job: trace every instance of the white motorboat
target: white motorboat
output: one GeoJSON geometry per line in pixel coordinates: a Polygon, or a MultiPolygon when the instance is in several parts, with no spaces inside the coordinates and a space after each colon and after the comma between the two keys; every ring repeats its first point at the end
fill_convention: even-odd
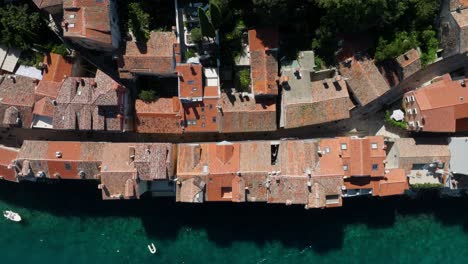
{"type": "Polygon", "coordinates": [[[19,214],[9,210],[5,210],[7,211],[3,211],[3,214],[6,219],[16,222],[20,222],[22,219],[20,215],[19,214]]]}
{"type": "Polygon", "coordinates": [[[148,250],[149,248],[150,253],[154,254],[158,251],[157,250],[154,244],[152,243],[148,245],[148,250]]]}

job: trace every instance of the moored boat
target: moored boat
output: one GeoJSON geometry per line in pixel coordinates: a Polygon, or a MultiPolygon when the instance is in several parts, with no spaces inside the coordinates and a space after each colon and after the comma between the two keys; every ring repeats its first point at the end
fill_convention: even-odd
{"type": "Polygon", "coordinates": [[[22,219],[20,215],[19,214],[9,210],[5,210],[7,211],[3,211],[3,214],[6,219],[16,222],[20,222],[22,219]]]}
{"type": "Polygon", "coordinates": [[[152,243],[148,245],[148,248],[151,253],[154,254],[158,251],[157,250],[154,244],[152,243]]]}

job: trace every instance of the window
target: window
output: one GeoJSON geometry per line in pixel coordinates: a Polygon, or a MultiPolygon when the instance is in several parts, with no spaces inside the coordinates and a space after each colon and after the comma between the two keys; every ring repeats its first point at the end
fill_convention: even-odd
{"type": "Polygon", "coordinates": [[[194,119],[192,122],[193,125],[196,125],[197,123],[196,119],[195,121],[194,119]]]}
{"type": "Polygon", "coordinates": [[[187,123],[188,126],[191,125],[191,121],[188,120],[187,123]]]}
{"type": "Polygon", "coordinates": [[[69,17],[70,19],[74,19],[75,18],[75,14],[70,14],[69,17]]]}
{"type": "Polygon", "coordinates": [[[378,164],[372,164],[372,170],[378,170],[378,164]]]}
{"type": "Polygon", "coordinates": [[[215,123],[216,123],[216,117],[212,117],[212,122],[215,123]]]}
{"type": "Polygon", "coordinates": [[[372,143],[371,146],[372,149],[378,149],[378,144],[376,143],[372,143]]]}
{"type": "Polygon", "coordinates": [[[339,203],[339,200],[340,196],[338,195],[326,195],[326,204],[335,204],[339,203]]]}
{"type": "Polygon", "coordinates": [[[193,80],[189,80],[187,83],[190,85],[194,84],[194,81],[193,80]]]}
{"type": "Polygon", "coordinates": [[[201,112],[205,112],[205,108],[203,107],[201,107],[201,112]]]}
{"type": "Polygon", "coordinates": [[[271,144],[271,153],[270,151],[271,157],[271,165],[276,165],[278,156],[279,150],[280,145],[278,144],[271,144]]]}
{"type": "Polygon", "coordinates": [[[69,25],[68,23],[68,28],[74,28],[75,26],[75,24],[74,23],[70,23],[69,25]]]}
{"type": "Polygon", "coordinates": [[[71,169],[71,164],[67,163],[65,163],[65,170],[70,171],[71,171],[72,167],[71,169]]]}
{"type": "Polygon", "coordinates": [[[347,144],[346,143],[342,143],[341,146],[341,150],[347,150],[347,144]]]}
{"type": "Polygon", "coordinates": [[[204,128],[205,128],[205,124],[206,123],[202,122],[201,127],[204,128]]]}
{"type": "Polygon", "coordinates": [[[348,165],[343,165],[343,169],[344,171],[348,171],[348,165]]]}
{"type": "Polygon", "coordinates": [[[192,91],[197,91],[198,89],[196,87],[192,87],[192,91]]]}

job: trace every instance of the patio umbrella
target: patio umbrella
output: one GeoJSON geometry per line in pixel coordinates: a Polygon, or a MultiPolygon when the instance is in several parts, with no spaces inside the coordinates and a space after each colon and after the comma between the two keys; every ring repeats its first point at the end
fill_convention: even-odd
{"type": "Polygon", "coordinates": [[[392,118],[397,121],[400,121],[404,119],[404,112],[402,110],[398,109],[396,110],[394,110],[391,116],[391,118],[392,118]]]}

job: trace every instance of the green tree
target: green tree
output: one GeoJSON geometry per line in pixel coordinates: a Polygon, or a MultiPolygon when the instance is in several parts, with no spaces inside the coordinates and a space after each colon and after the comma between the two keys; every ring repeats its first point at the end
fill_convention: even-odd
{"type": "Polygon", "coordinates": [[[7,5],[0,8],[0,30],[1,34],[0,41],[10,47],[17,47],[25,50],[31,48],[33,43],[37,43],[39,37],[37,33],[41,32],[44,25],[40,17],[38,12],[32,12],[26,4],[21,6],[11,5],[7,5]]]}
{"type": "Polygon", "coordinates": [[[192,41],[196,43],[201,41],[202,39],[202,34],[201,29],[197,27],[198,28],[194,28],[189,32],[191,33],[191,37],[192,41]]]}
{"type": "Polygon", "coordinates": [[[420,36],[422,53],[421,58],[423,65],[426,65],[434,61],[437,57],[437,51],[439,43],[437,37],[437,33],[431,28],[429,28],[421,32],[420,36]]]}
{"type": "Polygon", "coordinates": [[[250,70],[248,69],[243,69],[238,72],[238,91],[248,91],[251,83],[250,72],[250,70]]]}
{"type": "Polygon", "coordinates": [[[201,30],[203,36],[211,38],[214,38],[216,35],[215,29],[214,28],[206,13],[203,9],[199,7],[198,10],[198,14],[200,22],[200,26],[201,30]]]}
{"type": "Polygon", "coordinates": [[[154,101],[158,99],[158,95],[157,95],[156,91],[152,90],[141,90],[138,96],[139,98],[140,99],[146,102],[150,102],[154,101]]]}
{"type": "Polygon", "coordinates": [[[210,3],[209,8],[211,22],[213,26],[215,29],[219,29],[222,23],[222,17],[220,7],[213,3],[210,3]]]}
{"type": "Polygon", "coordinates": [[[408,33],[404,31],[400,32],[397,32],[393,40],[389,42],[389,41],[381,37],[378,42],[375,54],[375,58],[377,61],[381,61],[395,58],[400,55],[413,48],[416,48],[419,44],[417,36],[415,32],[408,33]]]}
{"type": "Polygon", "coordinates": [[[137,41],[142,42],[147,42],[150,36],[149,25],[150,19],[150,15],[143,11],[141,4],[136,2],[133,2],[128,5],[129,14],[128,15],[129,19],[128,20],[128,26],[130,30],[131,30],[137,41]]]}

